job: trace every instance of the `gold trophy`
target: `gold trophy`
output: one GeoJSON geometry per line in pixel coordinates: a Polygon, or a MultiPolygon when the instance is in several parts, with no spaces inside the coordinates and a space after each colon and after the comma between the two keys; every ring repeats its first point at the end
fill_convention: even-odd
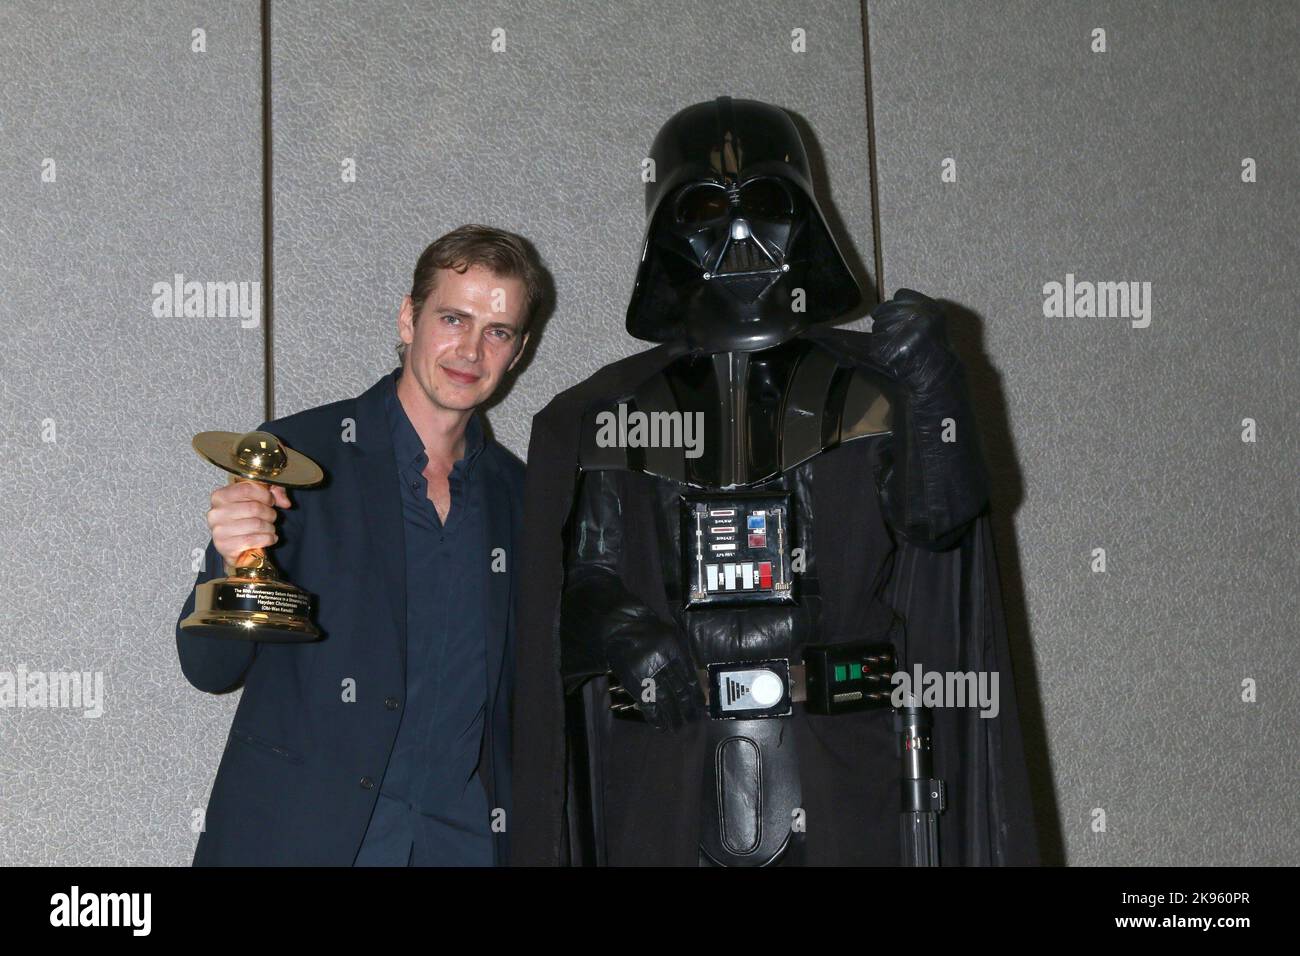
{"type": "MultiPolygon", "coordinates": [[[[280,642],[312,641],[321,635],[310,619],[312,597],[286,580],[262,547],[243,551],[233,563],[225,561],[225,575],[196,586],[194,612],[181,622],[180,628],[190,633],[219,638],[280,642]]],[[[229,482],[249,481],[295,488],[316,485],[324,478],[322,469],[309,458],[288,448],[269,432],[256,431],[245,434],[211,431],[197,434],[191,443],[201,457],[230,473],[229,482]]]]}

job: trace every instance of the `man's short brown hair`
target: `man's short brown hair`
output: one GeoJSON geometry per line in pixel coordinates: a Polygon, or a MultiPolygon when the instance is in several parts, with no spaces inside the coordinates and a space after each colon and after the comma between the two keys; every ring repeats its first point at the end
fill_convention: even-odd
{"type": "MultiPolygon", "coordinates": [[[[474,266],[482,266],[498,276],[519,279],[524,286],[523,321],[520,332],[525,332],[543,301],[547,290],[546,273],[537,253],[528,240],[511,232],[479,224],[465,224],[433,241],[421,254],[416,264],[410,293],[414,319],[418,318],[428,297],[435,289],[438,270],[449,269],[462,273],[474,266]]],[[[405,343],[399,343],[397,349],[399,356],[404,358],[405,343]]]]}

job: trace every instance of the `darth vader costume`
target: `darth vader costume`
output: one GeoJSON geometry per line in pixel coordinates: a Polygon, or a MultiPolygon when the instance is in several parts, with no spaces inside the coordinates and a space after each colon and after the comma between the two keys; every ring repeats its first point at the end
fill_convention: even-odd
{"type": "Polygon", "coordinates": [[[610,365],[555,398],[534,419],[529,451],[514,728],[514,803],[509,822],[513,863],[627,865],[1011,864],[1036,862],[1037,850],[987,507],[987,484],[961,365],[945,340],[943,312],[933,300],[905,289],[875,310],[870,334],[832,328],[859,305],[862,294],[816,204],[802,140],[787,113],[764,103],[724,98],[684,108],[662,128],[651,149],[654,175],[646,190],[648,229],[627,319],[628,332],[657,346],[610,365]],[[898,698],[891,674],[923,672],[997,675],[997,713],[898,698]]]}

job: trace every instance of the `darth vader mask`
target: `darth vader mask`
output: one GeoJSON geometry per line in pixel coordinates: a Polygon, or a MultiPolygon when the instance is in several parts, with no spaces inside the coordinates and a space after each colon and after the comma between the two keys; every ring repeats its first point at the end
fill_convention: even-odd
{"type": "Polygon", "coordinates": [[[786,112],[762,102],[722,98],[683,109],[663,126],[652,147],[654,180],[647,184],[647,230],[641,262],[627,316],[627,330],[635,337],[654,342],[682,340],[705,352],[758,350],[781,343],[813,324],[843,317],[861,302],[861,291],[826,225],[811,188],[807,156],[796,128],[786,112]]]}

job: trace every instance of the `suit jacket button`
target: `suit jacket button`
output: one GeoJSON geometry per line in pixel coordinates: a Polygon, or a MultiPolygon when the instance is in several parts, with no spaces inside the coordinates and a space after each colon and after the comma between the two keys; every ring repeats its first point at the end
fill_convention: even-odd
{"type": "Polygon", "coordinates": [[[362,777],[360,781],[360,785],[363,789],[368,790],[374,789],[374,783],[372,779],[368,777],[362,777]]]}
{"type": "Polygon", "coordinates": [[[386,708],[391,711],[398,709],[399,703],[396,697],[387,697],[384,702],[386,708]]]}

